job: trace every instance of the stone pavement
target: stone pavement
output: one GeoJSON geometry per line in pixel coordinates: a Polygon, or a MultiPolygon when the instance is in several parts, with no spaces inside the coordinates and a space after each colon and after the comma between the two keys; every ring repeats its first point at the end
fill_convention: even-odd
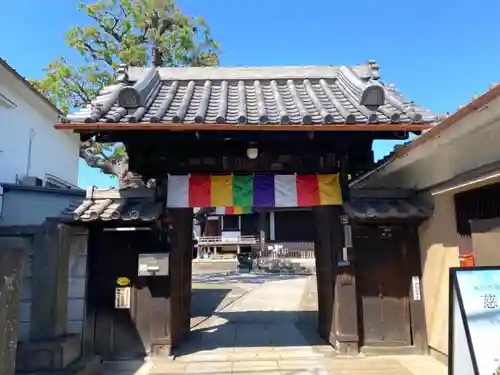
{"type": "Polygon", "coordinates": [[[419,356],[385,356],[381,357],[351,358],[297,359],[265,360],[247,360],[211,362],[148,362],[141,364],[129,363],[114,364],[107,368],[106,374],[121,375],[182,375],[186,374],[197,375],[323,375],[421,375],[447,375],[446,367],[429,357],[419,356]]]}
{"type": "Polygon", "coordinates": [[[248,375],[252,374],[289,375],[324,375],[328,374],[347,375],[363,374],[372,375],[382,374],[397,375],[446,375],[446,367],[429,357],[415,356],[399,356],[342,358],[335,355],[333,348],[325,343],[315,332],[315,322],[317,303],[310,297],[315,294],[315,279],[310,277],[295,276],[286,278],[271,277],[264,283],[245,282],[244,278],[224,287],[220,284],[206,284],[227,291],[226,297],[220,298],[215,308],[217,297],[212,302],[212,306],[203,313],[195,315],[207,315],[212,311],[210,317],[203,319],[194,326],[189,340],[177,350],[174,361],[158,360],[142,363],[116,363],[106,366],[106,375],[175,375],[179,374],[216,375],[248,375]]]}

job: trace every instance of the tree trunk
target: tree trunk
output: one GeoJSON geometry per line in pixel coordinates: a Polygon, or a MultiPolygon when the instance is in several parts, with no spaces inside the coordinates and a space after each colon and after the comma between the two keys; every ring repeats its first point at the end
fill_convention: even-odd
{"type": "Polygon", "coordinates": [[[146,185],[141,176],[129,170],[128,162],[124,161],[118,162],[114,162],[98,155],[93,151],[91,146],[87,143],[82,143],[80,150],[80,157],[87,162],[88,167],[100,169],[105,174],[116,177],[118,178],[119,188],[132,188],[145,187],[146,185]]]}
{"type": "Polygon", "coordinates": [[[159,49],[155,48],[153,49],[152,60],[152,65],[155,67],[161,67],[163,63],[163,55],[159,49]]]}

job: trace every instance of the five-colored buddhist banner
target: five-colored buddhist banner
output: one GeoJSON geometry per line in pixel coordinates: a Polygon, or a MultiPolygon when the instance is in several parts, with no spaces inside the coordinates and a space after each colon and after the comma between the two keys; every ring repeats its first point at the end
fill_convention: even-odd
{"type": "Polygon", "coordinates": [[[325,205],[342,205],[342,197],[338,174],[281,175],[265,174],[241,175],[194,175],[170,175],[168,179],[168,187],[167,206],[172,208],[203,207],[222,207],[240,209],[257,207],[301,207],[325,205]]]}
{"type": "Polygon", "coordinates": [[[233,207],[216,207],[215,210],[215,214],[220,215],[236,215],[251,214],[256,212],[256,209],[253,207],[249,207],[235,206],[233,207]]]}

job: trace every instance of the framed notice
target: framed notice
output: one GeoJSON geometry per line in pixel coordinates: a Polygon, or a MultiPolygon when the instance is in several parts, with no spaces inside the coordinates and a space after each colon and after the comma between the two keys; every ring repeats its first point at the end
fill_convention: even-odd
{"type": "Polygon", "coordinates": [[[474,267],[470,268],[450,268],[449,320],[449,356],[448,375],[489,375],[500,374],[500,267],[474,267]]]}
{"type": "Polygon", "coordinates": [[[130,309],[131,307],[131,287],[116,287],[115,292],[115,308],[118,309],[130,309]]]}

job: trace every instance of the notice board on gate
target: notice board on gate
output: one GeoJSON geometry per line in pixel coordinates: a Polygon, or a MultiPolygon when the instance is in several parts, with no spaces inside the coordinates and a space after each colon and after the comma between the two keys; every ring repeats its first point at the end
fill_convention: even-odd
{"type": "Polygon", "coordinates": [[[492,375],[500,374],[500,267],[474,267],[470,268],[450,268],[449,309],[449,354],[448,375],[492,375]]]}

